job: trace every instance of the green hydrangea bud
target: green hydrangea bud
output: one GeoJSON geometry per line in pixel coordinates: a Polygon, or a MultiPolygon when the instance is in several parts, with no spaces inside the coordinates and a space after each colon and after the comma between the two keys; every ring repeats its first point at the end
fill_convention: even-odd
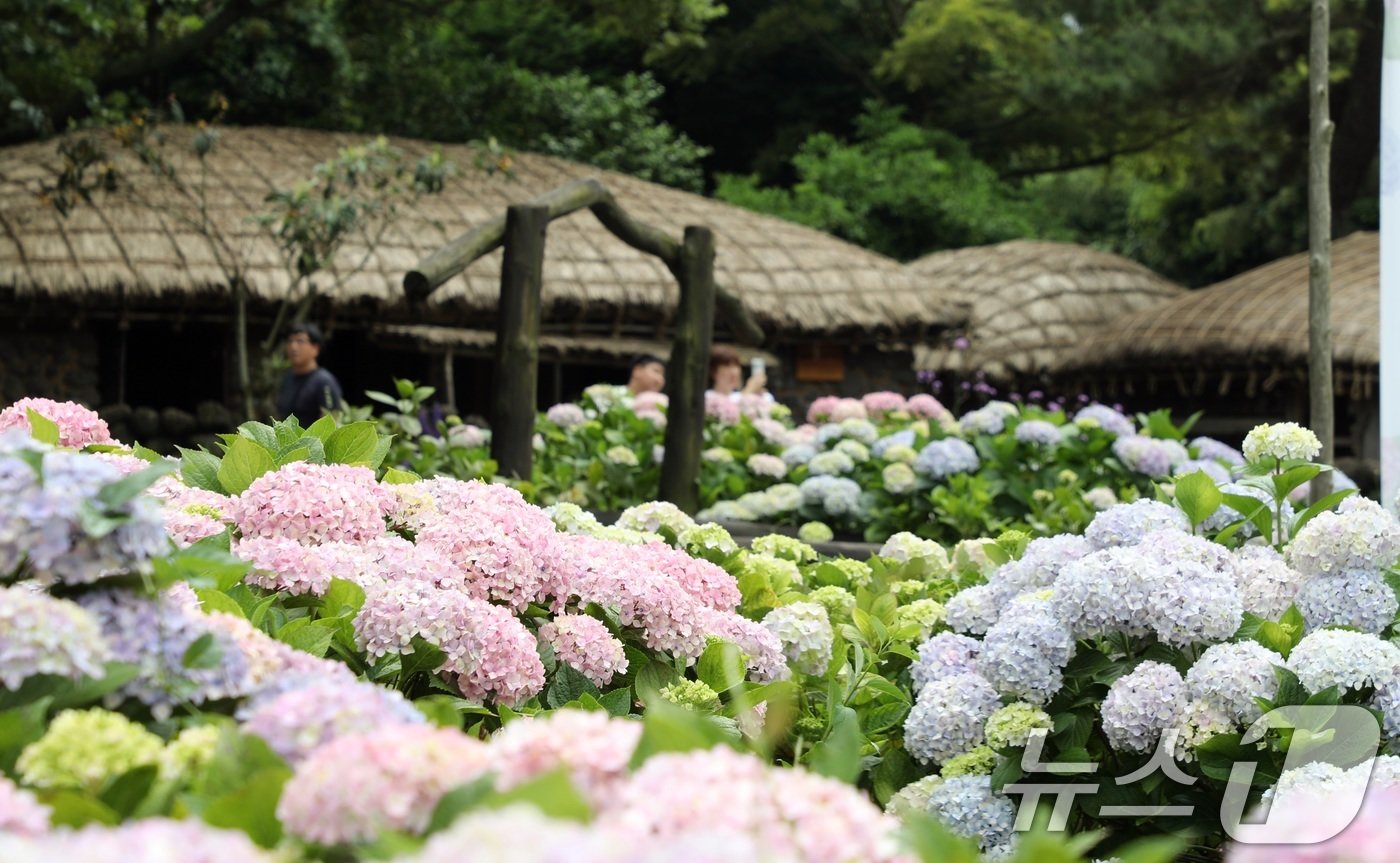
{"type": "Polygon", "coordinates": [[[869,586],[873,578],[873,573],[870,567],[863,562],[847,558],[838,558],[830,561],[831,564],[841,571],[846,578],[849,588],[853,590],[869,586]]]}
{"type": "Polygon", "coordinates": [[[813,716],[801,716],[794,724],[794,730],[798,735],[811,740],[820,738],[826,730],[826,722],[822,718],[813,716]]]}
{"type": "Polygon", "coordinates": [[[754,552],[787,560],[800,564],[815,561],[818,557],[818,553],[809,545],[799,539],[778,534],[771,534],[766,536],[756,538],[751,542],[750,547],[754,552]]]}
{"type": "Polygon", "coordinates": [[[968,752],[954,757],[943,766],[941,774],[945,779],[963,775],[989,775],[995,769],[998,759],[997,752],[986,746],[979,746],[968,752]]]}
{"type": "Polygon", "coordinates": [[[802,573],[793,561],[762,554],[749,553],[743,559],[743,567],[745,572],[763,576],[775,592],[780,594],[797,585],[802,584],[802,573]]]}
{"type": "Polygon", "coordinates": [[[925,598],[916,600],[897,609],[895,619],[896,629],[912,624],[920,628],[915,638],[921,642],[931,636],[934,630],[946,618],[946,610],[942,604],[932,599],[925,598]]]}
{"type": "Polygon", "coordinates": [[[1014,702],[995,711],[988,719],[985,726],[985,733],[988,746],[996,750],[1025,746],[1033,729],[1052,729],[1053,721],[1047,712],[1026,702],[1014,702]]]}
{"type": "Polygon", "coordinates": [[[183,511],[190,514],[206,516],[213,519],[222,521],[224,517],[223,513],[217,508],[210,504],[194,503],[184,507],[183,511]]]}
{"type": "Polygon", "coordinates": [[[159,759],[160,778],[169,781],[188,781],[200,772],[213,759],[221,734],[219,727],[211,725],[188,728],[182,731],[166,746],[159,759]]]}
{"type": "Polygon", "coordinates": [[[896,596],[897,601],[901,604],[911,603],[925,596],[926,584],[920,581],[909,580],[895,582],[890,585],[890,592],[896,596]]]}
{"type": "Polygon", "coordinates": [[[943,782],[943,777],[938,775],[930,775],[915,781],[905,786],[893,795],[886,805],[886,811],[897,818],[903,819],[915,813],[926,814],[929,797],[943,782]]]}
{"type": "Polygon", "coordinates": [[[807,522],[800,527],[798,533],[799,539],[807,543],[818,543],[831,542],[834,538],[834,533],[830,527],[821,522],[807,522]]]}
{"type": "Polygon", "coordinates": [[[23,783],[36,788],[75,788],[97,792],[106,781],[138,767],[157,764],[163,749],[162,739],[120,714],[100,709],[66,710],[57,715],[44,735],[21,752],[16,767],[23,783]]]}
{"type": "Polygon", "coordinates": [[[738,546],[727,530],[718,524],[706,523],[687,528],[681,531],[678,537],[678,543],[690,553],[709,551],[725,556],[738,552],[738,546]]]}
{"type": "Polygon", "coordinates": [[[717,712],[721,706],[720,697],[709,685],[701,681],[683,679],[663,687],[660,691],[661,696],[669,702],[697,712],[708,713],[717,712]]]}
{"type": "Polygon", "coordinates": [[[810,600],[823,606],[832,620],[844,620],[849,619],[852,611],[856,605],[856,597],[844,588],[833,585],[816,588],[809,596],[810,600]]]}

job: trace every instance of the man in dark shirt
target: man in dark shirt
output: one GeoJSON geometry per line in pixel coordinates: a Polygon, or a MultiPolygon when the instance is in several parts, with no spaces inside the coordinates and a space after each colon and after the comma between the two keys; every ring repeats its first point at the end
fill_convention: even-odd
{"type": "Polygon", "coordinates": [[[317,362],[322,342],[322,333],[315,324],[300,323],[291,326],[285,345],[285,352],[292,369],[282,377],[277,400],[277,417],[283,419],[293,415],[307,427],[325,412],[342,408],[342,393],[339,383],[331,372],[319,366],[317,362]]]}

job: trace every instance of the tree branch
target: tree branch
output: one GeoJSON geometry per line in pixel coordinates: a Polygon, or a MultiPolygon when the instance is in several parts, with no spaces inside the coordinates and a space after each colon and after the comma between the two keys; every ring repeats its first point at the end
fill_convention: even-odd
{"type": "Polygon", "coordinates": [[[1146,151],[1176,136],[1190,127],[1191,123],[1185,123],[1173,127],[1148,139],[1085,157],[1056,164],[1019,168],[1002,174],[1002,179],[1019,179],[1046,174],[1067,172],[1084,168],[1104,166],[1121,156],[1130,155],[1146,151]]]}

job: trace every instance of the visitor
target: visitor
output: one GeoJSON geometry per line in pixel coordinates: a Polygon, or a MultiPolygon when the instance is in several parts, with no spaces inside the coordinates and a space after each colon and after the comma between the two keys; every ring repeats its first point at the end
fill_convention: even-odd
{"type": "Polygon", "coordinates": [[[277,399],[277,418],[284,419],[294,415],[301,423],[308,426],[326,412],[340,409],[343,403],[341,387],[332,373],[317,364],[323,338],[319,327],[310,323],[297,323],[290,328],[285,344],[285,354],[291,368],[282,378],[277,399]]]}
{"type": "Polygon", "coordinates": [[[628,393],[634,397],[642,393],[651,392],[661,392],[665,385],[665,364],[660,358],[649,354],[642,354],[634,358],[632,362],[630,377],[627,387],[628,393]]]}
{"type": "Polygon", "coordinates": [[[738,401],[746,395],[759,397],[766,401],[773,402],[773,397],[766,389],[766,373],[760,359],[755,361],[747,382],[743,381],[742,362],[738,353],[731,347],[720,345],[712,347],[709,364],[709,392],[738,401]]]}

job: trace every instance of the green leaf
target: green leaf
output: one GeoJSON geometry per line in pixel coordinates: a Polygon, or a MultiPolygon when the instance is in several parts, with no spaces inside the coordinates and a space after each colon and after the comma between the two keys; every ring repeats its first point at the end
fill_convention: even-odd
{"type": "Polygon", "coordinates": [[[412,484],[421,481],[422,477],[414,472],[391,467],[387,469],[382,480],[385,484],[412,484]]]}
{"type": "Polygon", "coordinates": [[[975,840],[958,836],[936,818],[921,812],[914,812],[904,819],[903,837],[918,859],[927,863],[981,863],[982,858],[975,840]]]}
{"type": "Polygon", "coordinates": [[[217,477],[221,462],[219,458],[210,453],[200,450],[193,450],[177,447],[181,455],[180,471],[183,482],[188,486],[222,494],[227,493],[217,477]]]}
{"type": "Polygon", "coordinates": [[[324,444],[337,427],[336,419],[330,415],[326,415],[321,417],[314,422],[305,431],[306,434],[321,440],[324,444]]]}
{"type": "Polygon", "coordinates": [[[325,441],[326,459],[328,463],[358,465],[372,468],[377,467],[374,456],[379,443],[379,435],[373,422],[362,421],[349,424],[337,429],[328,436],[325,441]]]}
{"type": "Polygon", "coordinates": [[[177,466],[171,462],[163,460],[126,476],[119,480],[104,486],[98,492],[97,498],[107,509],[117,509],[134,498],[163,476],[175,472],[177,466]]]}
{"type": "Polygon", "coordinates": [[[6,772],[12,769],[22,749],[42,737],[45,730],[45,714],[51,702],[51,697],[42,697],[27,705],[0,712],[0,772],[6,772]]]}
{"type": "Polygon", "coordinates": [[[733,743],[738,734],[715,719],[658,698],[648,704],[648,708],[643,717],[643,733],[631,760],[631,766],[635,768],[654,755],[663,752],[682,752],[700,749],[709,749],[720,743],[733,743]]]}
{"type": "Polygon", "coordinates": [[[58,425],[32,408],[27,408],[27,415],[29,420],[31,437],[36,441],[54,446],[58,446],[60,442],[60,431],[58,425]]]}
{"type": "Polygon", "coordinates": [[[296,618],[280,628],[276,634],[277,639],[297,649],[318,657],[324,657],[334,638],[337,626],[333,621],[312,621],[307,618],[296,618]]]}
{"type": "Polygon", "coordinates": [[[919,777],[920,773],[915,763],[902,747],[896,747],[888,749],[871,773],[872,786],[878,804],[883,807],[887,804],[894,794],[919,777]]]}
{"type": "Polygon", "coordinates": [[[195,669],[208,669],[218,667],[222,656],[222,650],[215,640],[212,632],[206,632],[193,641],[186,649],[182,657],[181,663],[184,668],[195,669]]]}
{"type": "Polygon", "coordinates": [[[53,827],[80,827],[90,824],[116,825],[122,820],[119,814],[103,803],[87,795],[71,790],[61,790],[44,794],[39,798],[51,809],[50,820],[53,827]]]}
{"type": "Polygon", "coordinates": [[[824,740],[815,745],[807,759],[807,764],[814,772],[848,783],[854,783],[861,773],[861,752],[866,740],[861,732],[858,718],[854,710],[839,704],[834,710],[830,731],[824,740]]]}
{"type": "Polygon", "coordinates": [[[130,817],[151,791],[157,777],[158,769],[155,765],[145,765],[133,769],[113,779],[107,783],[100,795],[100,801],[124,818],[130,817]]]}
{"type": "Polygon", "coordinates": [[[1282,667],[1275,667],[1275,676],[1280,682],[1273,702],[1276,707],[1304,704],[1309,697],[1307,691],[1293,671],[1282,667]]]}
{"type": "Polygon", "coordinates": [[[562,767],[543,774],[507,791],[489,795],[481,801],[481,807],[488,809],[502,809],[518,803],[527,803],[548,817],[585,823],[592,817],[592,809],[573,784],[566,769],[562,767]]]}
{"type": "Polygon", "coordinates": [[[238,432],[241,437],[257,444],[264,449],[271,452],[276,452],[279,447],[278,437],[274,429],[266,424],[254,421],[244,423],[238,427],[238,432]]]}
{"type": "Polygon", "coordinates": [[[599,699],[604,708],[611,716],[622,717],[631,714],[633,702],[630,686],[606,692],[599,699]]]}
{"type": "Polygon", "coordinates": [[[354,582],[340,578],[333,578],[322,598],[323,606],[323,617],[339,617],[358,614],[367,599],[364,589],[354,582]]]}
{"type": "Polygon", "coordinates": [[[1302,464],[1291,468],[1274,477],[1273,481],[1276,496],[1280,498],[1286,498],[1293,490],[1315,478],[1322,470],[1321,466],[1310,464],[1302,464]]]}
{"type": "Polygon", "coordinates": [[[721,640],[717,640],[708,645],[697,661],[696,672],[697,678],[710,686],[717,693],[722,694],[743,683],[746,673],[746,664],[743,654],[735,644],[721,640]]]}
{"type": "Polygon", "coordinates": [[[237,790],[213,800],[203,807],[201,816],[206,823],[216,827],[241,830],[261,847],[272,848],[282,839],[282,826],[276,815],[276,808],[285,785],[293,773],[287,767],[269,767],[257,771],[237,790]]]}
{"type": "Polygon", "coordinates": [[[457,708],[457,703],[460,699],[450,695],[441,694],[417,698],[412,702],[414,707],[425,716],[435,725],[446,728],[460,729],[462,725],[462,714],[457,708]]]}
{"type": "Polygon", "coordinates": [[[1268,538],[1273,536],[1273,520],[1269,505],[1259,499],[1245,495],[1222,493],[1222,497],[1224,504],[1237,512],[1242,516],[1254,523],[1261,536],[1268,538]]]}
{"type": "Polygon", "coordinates": [[[194,591],[200,600],[203,610],[206,614],[217,613],[224,613],[240,617],[245,617],[242,606],[232,597],[222,591],[211,588],[201,588],[194,591]]]}
{"type": "Polygon", "coordinates": [[[494,776],[488,773],[464,785],[456,787],[440,798],[431,815],[426,833],[430,835],[450,827],[462,815],[479,807],[483,801],[494,792],[494,776]]]}
{"type": "Polygon", "coordinates": [[[272,453],[258,444],[246,438],[237,437],[231,443],[220,464],[217,474],[218,481],[227,494],[234,495],[241,494],[260,476],[276,469],[276,464],[272,453]]]}
{"type": "Polygon", "coordinates": [[[401,679],[406,680],[417,674],[432,674],[442,667],[446,659],[446,654],[438,647],[428,642],[420,636],[414,636],[412,640],[413,652],[402,657],[401,672],[401,679]]]}
{"type": "Polygon", "coordinates": [[[579,700],[582,695],[586,693],[596,697],[601,695],[601,691],[580,672],[565,662],[560,662],[557,667],[554,678],[547,692],[547,703],[552,708],[558,709],[571,702],[579,700]]]}
{"type": "Polygon", "coordinates": [[[634,684],[639,700],[649,706],[656,702],[662,700],[659,694],[661,689],[680,678],[672,665],[653,658],[652,660],[638,671],[634,684]]]}
{"type": "Polygon", "coordinates": [[[1218,510],[1223,502],[1223,497],[1215,482],[1203,471],[1198,471],[1175,479],[1175,494],[1177,502],[1190,520],[1193,527],[1202,524],[1218,510]]]}
{"type": "Polygon", "coordinates": [[[999,791],[1007,784],[1016,782],[1024,775],[1021,765],[1021,749],[1016,749],[1011,757],[1001,758],[991,774],[991,781],[993,789],[999,791]]]}
{"type": "Polygon", "coordinates": [[[227,591],[240,582],[252,566],[214,544],[202,541],[189,547],[153,561],[153,575],[157,587],[163,588],[179,581],[185,581],[195,588],[210,588],[227,591]]]}
{"type": "Polygon", "coordinates": [[[53,696],[50,707],[54,710],[88,706],[99,701],[106,695],[114,691],[136,677],[140,669],[136,664],[117,662],[108,662],[105,667],[105,674],[100,678],[86,678],[76,683],[67,682],[63,689],[53,696]]]}

